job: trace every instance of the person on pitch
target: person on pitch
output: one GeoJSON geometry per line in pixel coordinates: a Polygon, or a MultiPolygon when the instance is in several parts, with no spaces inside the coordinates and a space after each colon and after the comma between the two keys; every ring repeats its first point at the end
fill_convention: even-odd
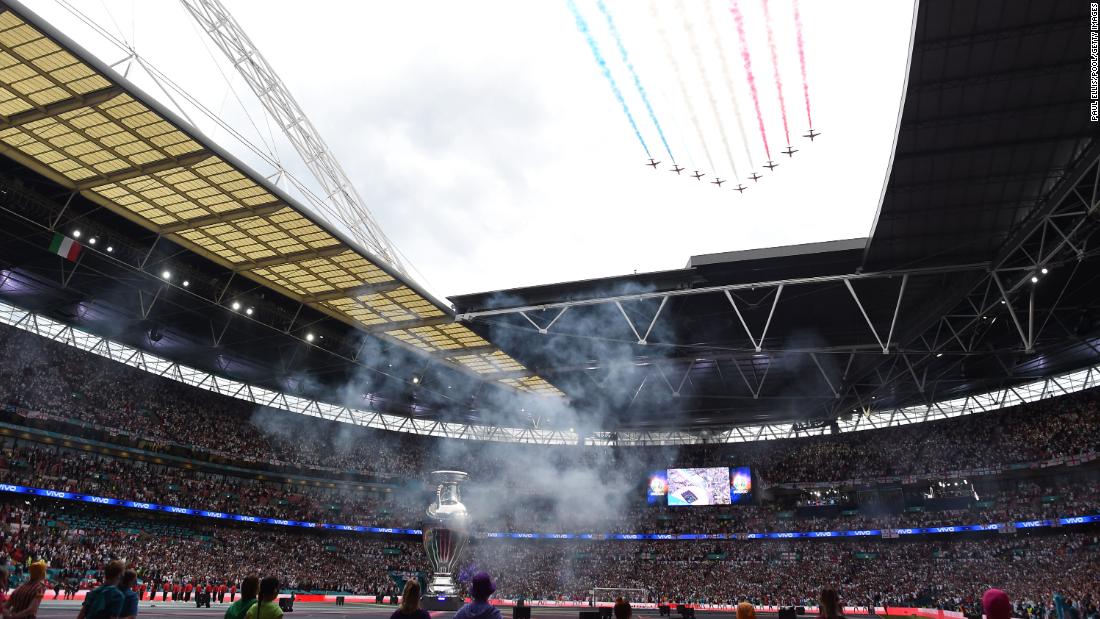
{"type": "Polygon", "coordinates": [[[472,579],[469,591],[472,601],[459,609],[454,616],[454,619],[502,619],[500,611],[487,600],[495,591],[495,587],[489,575],[485,572],[479,572],[472,579]]]}

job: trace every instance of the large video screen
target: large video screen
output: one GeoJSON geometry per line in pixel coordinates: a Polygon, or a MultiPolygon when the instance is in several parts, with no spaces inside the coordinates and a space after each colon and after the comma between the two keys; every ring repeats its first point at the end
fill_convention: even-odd
{"type": "Polygon", "coordinates": [[[647,500],[649,504],[665,504],[668,491],[667,471],[663,470],[652,472],[649,476],[647,488],[647,500]]]}
{"type": "Polygon", "coordinates": [[[729,469],[730,477],[730,495],[732,503],[747,502],[751,499],[752,493],[752,477],[750,467],[732,467],[729,469]]]}
{"type": "Polygon", "coordinates": [[[724,467],[668,469],[668,506],[679,506],[723,505],[731,503],[730,480],[729,468],[724,467]]]}
{"type": "Polygon", "coordinates": [[[726,505],[749,502],[752,496],[752,475],[749,467],[708,467],[704,468],[678,468],[650,473],[647,489],[647,500],[651,505],[666,502],[670,506],[726,505]]]}

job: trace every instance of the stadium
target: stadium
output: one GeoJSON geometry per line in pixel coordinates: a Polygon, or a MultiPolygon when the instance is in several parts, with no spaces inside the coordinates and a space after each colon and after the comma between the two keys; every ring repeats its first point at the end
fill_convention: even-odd
{"type": "MultiPolygon", "coordinates": [[[[401,616],[413,588],[436,619],[484,599],[515,617],[615,617],[665,615],[747,619],[738,604],[750,602],[761,616],[878,616],[1097,619],[1100,583],[1100,158],[1096,115],[1096,7],[1071,1],[919,2],[913,5],[901,99],[870,232],[863,237],[691,253],[686,266],[435,297],[384,236],[294,100],[218,0],[182,2],[244,75],[319,180],[316,205],[204,132],[173,107],[186,89],[149,93],[70,35],[72,23],[45,17],[44,4],[0,0],[0,509],[9,596],[0,603],[6,617],[221,616],[261,577],[260,596],[303,615],[401,616]],[[109,612],[92,604],[114,586],[138,596],[134,613],[109,612]],[[990,608],[989,589],[1004,591],[1011,608],[990,608]]],[[[612,77],[582,16],[602,13],[568,3],[615,92],[641,80],[612,77]]],[[[843,138],[811,128],[803,151],[843,138]]],[[[724,199],[752,197],[756,180],[743,174],[747,186],[724,199]]],[[[665,242],[657,228],[637,251],[665,242]]],[[[660,183],[690,182],[662,169],[660,183]]],[[[844,209],[823,199],[813,210],[844,209]]],[[[803,61],[806,115],[811,97],[803,61]]]]}

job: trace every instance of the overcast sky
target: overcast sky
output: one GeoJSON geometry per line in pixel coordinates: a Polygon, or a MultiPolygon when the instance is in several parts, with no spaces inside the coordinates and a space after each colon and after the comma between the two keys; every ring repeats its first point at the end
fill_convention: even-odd
{"type": "MultiPolygon", "coordinates": [[[[646,156],[565,1],[373,2],[222,0],[298,99],[419,281],[437,296],[682,267],[691,255],[870,235],[885,176],[903,89],[913,10],[912,0],[802,0],[800,4],[813,126],[824,134],[813,143],[801,137],[808,127],[791,0],[768,1],[794,157],[778,154],[786,145],[761,0],[740,0],[762,114],[777,170],[763,170],[764,152],[729,3],[605,0],[677,162],[707,174],[702,183],[667,171],[671,163],[595,0],[576,1],[651,153],[662,162],[657,171],[645,166],[646,156]],[[736,96],[754,168],[750,166],[732,104],[736,96]],[[716,174],[731,181],[720,188],[708,183],[716,174]],[[753,169],[765,176],[758,184],[746,178],[753,169]],[[734,180],[726,143],[741,177],[734,180]],[[726,61],[724,68],[713,34],[718,34],[726,61]],[[739,181],[750,187],[743,195],[731,190],[739,181]]],[[[261,106],[175,0],[106,0],[75,4],[254,142],[273,142],[285,166],[308,181],[309,177],[288,143],[264,119],[261,106]]],[[[28,5],[110,64],[125,56],[54,0],[32,0],[28,5]]],[[[199,129],[266,174],[272,167],[212,122],[188,108],[199,129]]],[[[142,88],[174,108],[140,66],[124,62],[117,67],[142,88]]]]}

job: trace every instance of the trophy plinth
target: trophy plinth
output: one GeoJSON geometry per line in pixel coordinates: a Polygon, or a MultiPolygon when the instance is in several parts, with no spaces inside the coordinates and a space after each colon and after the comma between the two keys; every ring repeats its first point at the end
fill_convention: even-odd
{"type": "Polygon", "coordinates": [[[459,471],[433,471],[430,476],[438,483],[436,500],[427,508],[427,515],[430,520],[424,527],[423,542],[432,570],[427,589],[421,600],[421,607],[427,610],[456,610],[461,607],[463,601],[459,594],[454,578],[460,556],[469,539],[468,516],[465,506],[461,502],[458,484],[468,477],[467,473],[459,471]]]}

